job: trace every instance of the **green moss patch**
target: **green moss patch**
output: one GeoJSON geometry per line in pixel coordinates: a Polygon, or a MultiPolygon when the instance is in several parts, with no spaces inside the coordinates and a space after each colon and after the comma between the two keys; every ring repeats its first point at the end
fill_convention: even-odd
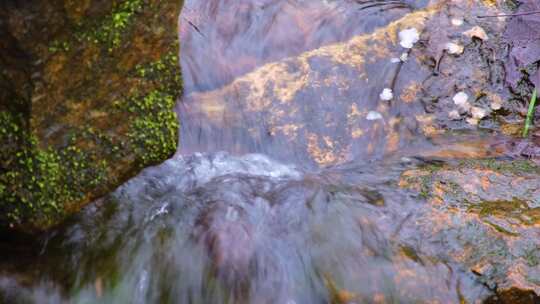
{"type": "Polygon", "coordinates": [[[79,43],[86,41],[105,46],[110,53],[121,44],[124,35],[126,31],[132,24],[134,20],[134,15],[144,7],[144,0],[126,0],[115,4],[112,11],[108,14],[97,20],[90,19],[75,27],[71,38],[66,38],[62,40],[54,40],[49,47],[49,52],[69,51],[72,47],[74,43],[79,43]]]}
{"type": "Polygon", "coordinates": [[[71,202],[82,199],[89,189],[98,187],[106,178],[107,162],[99,159],[90,153],[84,152],[76,146],[71,144],[66,145],[64,149],[58,150],[38,148],[36,139],[18,126],[22,118],[7,112],[0,112],[0,141],[4,143],[15,143],[1,153],[2,164],[8,164],[10,168],[2,168],[0,175],[0,222],[12,227],[17,226],[24,222],[30,221],[32,226],[47,227],[65,215],[66,210],[71,202]]]}
{"type": "Polygon", "coordinates": [[[173,110],[177,98],[181,93],[181,76],[178,66],[178,58],[175,52],[169,52],[156,61],[136,66],[132,74],[153,84],[151,89],[145,93],[139,93],[115,104],[118,109],[123,112],[128,111],[132,118],[127,136],[129,140],[128,144],[132,147],[138,157],[141,161],[140,166],[144,167],[158,162],[168,157],[176,151],[178,134],[178,119],[176,114],[173,110]]]}
{"type": "Polygon", "coordinates": [[[170,110],[175,105],[175,96],[157,90],[151,92],[143,97],[135,98],[129,102],[129,109],[134,113],[139,113],[132,123],[128,135],[131,145],[138,156],[142,161],[141,166],[158,162],[169,156],[176,149],[177,128],[178,122],[176,114],[170,110]]]}
{"type": "Polygon", "coordinates": [[[402,174],[401,183],[403,187],[416,190],[421,198],[427,199],[436,197],[445,201],[462,204],[467,202],[469,196],[459,184],[451,179],[448,174],[463,172],[462,178],[472,178],[477,175],[494,174],[499,174],[507,176],[510,179],[540,174],[540,167],[530,160],[521,160],[471,159],[469,160],[464,160],[456,164],[427,164],[416,169],[407,171],[402,174]],[[479,170],[477,173],[473,172],[465,173],[467,169],[479,170]],[[437,197],[436,193],[440,194],[437,197]]]}

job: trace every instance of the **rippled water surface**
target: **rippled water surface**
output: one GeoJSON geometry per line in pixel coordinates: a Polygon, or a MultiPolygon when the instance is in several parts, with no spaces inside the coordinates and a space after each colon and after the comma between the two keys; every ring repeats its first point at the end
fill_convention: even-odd
{"type": "MultiPolygon", "coordinates": [[[[55,278],[68,283],[70,297],[77,303],[92,303],[96,301],[115,303],[342,303],[371,301],[405,303],[423,301],[458,302],[461,293],[474,299],[487,294],[486,288],[476,283],[471,275],[438,258],[427,258],[416,254],[416,247],[429,232],[429,226],[422,232],[416,221],[422,217],[422,206],[411,196],[393,186],[401,170],[413,163],[378,164],[358,163],[314,173],[302,172],[293,166],[277,163],[262,155],[231,156],[225,153],[175,158],[158,167],[150,169],[118,190],[110,199],[90,208],[76,219],[74,224],[51,237],[47,246],[48,255],[45,267],[55,278]]],[[[64,290],[52,288],[46,282],[26,296],[30,298],[57,292],[57,297],[49,298],[53,304],[64,290]]]]}
{"type": "Polygon", "coordinates": [[[420,101],[382,102],[378,96],[384,87],[403,88],[425,76],[413,62],[401,65],[390,60],[407,52],[389,37],[398,29],[413,25],[432,9],[428,1],[276,0],[186,0],[180,20],[181,58],[186,96],[177,104],[182,128],[178,155],[159,166],[147,169],[109,196],[93,204],[61,228],[46,236],[33,253],[21,249],[20,259],[11,257],[12,276],[0,276],[0,288],[8,302],[21,303],[460,303],[480,301],[491,295],[494,289],[457,262],[450,252],[467,242],[474,242],[474,228],[440,229],[421,195],[398,187],[401,173],[427,162],[434,156],[446,157],[460,155],[487,156],[499,153],[477,135],[462,141],[452,139],[426,140],[421,126],[408,118],[426,113],[420,101]],[[370,111],[380,114],[380,119],[365,119],[370,111]],[[417,13],[412,20],[402,18],[417,13]]]}

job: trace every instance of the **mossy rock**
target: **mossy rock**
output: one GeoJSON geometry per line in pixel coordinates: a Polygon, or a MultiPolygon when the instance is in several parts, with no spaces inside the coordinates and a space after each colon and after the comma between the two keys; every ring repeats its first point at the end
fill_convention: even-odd
{"type": "Polygon", "coordinates": [[[4,147],[0,153],[0,229],[9,228],[26,231],[40,231],[55,225],[93,200],[109,192],[146,167],[163,161],[176,152],[178,136],[178,121],[173,107],[182,90],[178,60],[177,21],[183,1],[134,0],[112,1],[79,1],[63,0],[44,3],[13,4],[10,0],[0,5],[0,39],[3,47],[0,52],[0,143],[4,147]]]}

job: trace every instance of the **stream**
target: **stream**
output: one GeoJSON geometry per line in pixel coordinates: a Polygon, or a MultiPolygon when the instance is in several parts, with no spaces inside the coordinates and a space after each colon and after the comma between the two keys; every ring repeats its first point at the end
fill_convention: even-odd
{"type": "MultiPolygon", "coordinates": [[[[185,0],[183,12],[179,18],[184,95],[176,106],[181,127],[180,146],[175,156],[158,166],[148,168],[112,193],[96,202],[36,243],[34,250],[11,248],[15,254],[7,255],[8,275],[0,274],[0,302],[15,303],[265,303],[297,304],[338,303],[496,303],[496,279],[507,273],[492,273],[488,280],[472,270],[463,257],[479,244],[493,256],[506,245],[500,238],[488,237],[488,228],[475,222],[436,213],[426,198],[413,189],[402,187],[404,173],[429,165],[458,164],[463,158],[510,157],[501,147],[502,137],[483,130],[465,130],[433,138],[434,127],[427,118],[424,102],[397,92],[408,92],[432,74],[423,68],[416,49],[403,48],[395,38],[401,30],[414,28],[422,33],[426,20],[443,11],[443,15],[456,14],[444,1],[410,0],[185,0]],[[389,102],[380,96],[384,88],[391,88],[395,95],[389,102]],[[394,60],[408,53],[409,60],[394,60]]],[[[540,204],[540,194],[527,179],[521,185],[524,193],[534,193],[533,203],[540,204]]],[[[539,233],[538,224],[525,232],[533,239],[539,233]]],[[[527,274],[540,276],[537,266],[532,265],[527,274]]]]}

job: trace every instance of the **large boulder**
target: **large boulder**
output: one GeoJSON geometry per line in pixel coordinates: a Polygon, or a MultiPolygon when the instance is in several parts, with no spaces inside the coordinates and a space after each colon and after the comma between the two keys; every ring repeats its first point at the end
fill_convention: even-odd
{"type": "Polygon", "coordinates": [[[181,77],[178,61],[177,23],[182,1],[132,0],[101,1],[95,0],[16,1],[12,0],[0,2],[0,145],[0,228],[12,228],[28,231],[42,230],[54,225],[89,202],[109,192],[145,167],[165,160],[177,150],[177,118],[173,110],[176,98],[181,92],[181,77]]]}

